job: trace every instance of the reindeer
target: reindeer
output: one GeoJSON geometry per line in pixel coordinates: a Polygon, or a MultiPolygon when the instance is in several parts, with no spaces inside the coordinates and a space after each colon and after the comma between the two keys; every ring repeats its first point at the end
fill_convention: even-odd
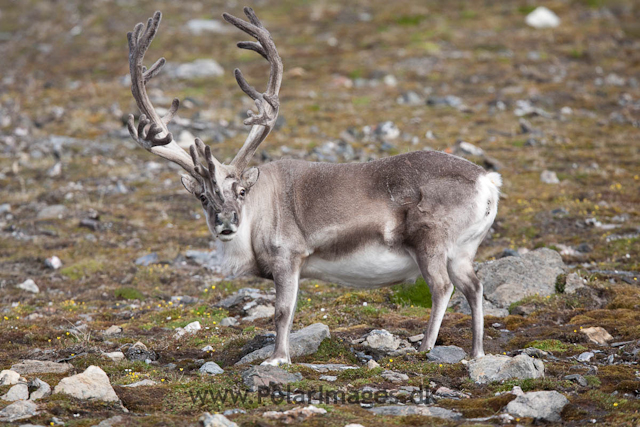
{"type": "Polygon", "coordinates": [[[244,124],[252,126],[244,145],[228,165],[220,162],[213,156],[210,148],[197,138],[188,153],[177,145],[167,127],[180,105],[176,98],[166,116],[160,117],[152,105],[146,91],[147,82],[158,74],[165,62],[163,57],[147,70],[143,65],[144,56],[159,28],[161,13],[157,11],[144,28],[141,22],[128,35],[132,94],[141,112],[137,128],[132,114],[127,125],[132,138],[146,150],[181,166],[188,173],[182,176],[183,186],[201,202],[210,233],[220,240],[230,274],[251,274],[274,281],[276,290],[275,313],[276,342],[274,352],[263,364],[290,364],[289,338],[301,278],[317,279],[363,289],[368,289],[414,281],[422,274],[432,293],[432,310],[420,351],[433,349],[454,286],[464,294],[471,307],[473,323],[472,357],[483,357],[483,287],[475,274],[472,263],[478,248],[496,217],[501,178],[462,158],[436,151],[416,151],[365,163],[330,164],[293,160],[278,160],[256,167],[248,167],[251,157],[273,128],[280,108],[278,95],[283,75],[283,65],[271,36],[251,8],[244,8],[248,22],[225,13],[224,19],[257,40],[237,43],[238,48],[254,50],[270,63],[270,74],[266,90],[263,94],[248,84],[238,68],[234,75],[241,89],[255,101],[257,113],[249,111],[244,124]]]}

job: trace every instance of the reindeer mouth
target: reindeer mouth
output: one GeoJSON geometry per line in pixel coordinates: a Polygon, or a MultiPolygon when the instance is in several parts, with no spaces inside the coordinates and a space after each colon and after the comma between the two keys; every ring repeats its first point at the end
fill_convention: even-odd
{"type": "Polygon", "coordinates": [[[234,232],[232,230],[226,229],[220,232],[221,236],[222,235],[228,236],[233,234],[234,232]]]}

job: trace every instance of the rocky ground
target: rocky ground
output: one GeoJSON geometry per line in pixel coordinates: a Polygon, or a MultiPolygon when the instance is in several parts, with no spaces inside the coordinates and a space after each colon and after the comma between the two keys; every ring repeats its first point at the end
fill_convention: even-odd
{"type": "Polygon", "coordinates": [[[501,172],[504,192],[494,228],[478,252],[478,275],[485,284],[485,359],[469,360],[471,338],[469,308],[455,293],[435,350],[427,354],[416,352],[429,315],[430,297],[426,283],[362,292],[313,281],[302,282],[294,325],[294,364],[283,369],[259,367],[273,341],[273,288],[270,282],[249,278],[225,279],[197,201],[180,186],[177,169],[137,147],[123,126],[126,114],[137,111],[129,90],[125,33],[160,8],[166,15],[147,62],[164,55],[170,64],[149,86],[154,105],[166,109],[174,96],[184,101],[171,130],[182,145],[200,135],[219,159],[231,159],[247,131],[241,121],[251,104],[236,86],[231,70],[239,65],[254,85],[263,86],[268,68],[257,55],[234,48],[243,35],[218,20],[223,11],[242,14],[236,2],[97,1],[0,1],[0,369],[0,421],[44,425],[278,425],[431,425],[540,423],[635,425],[639,422],[640,254],[640,10],[633,0],[545,1],[561,21],[539,13],[526,21],[536,2],[384,1],[334,2],[262,1],[253,5],[275,39],[285,64],[279,125],[260,149],[256,164],[284,157],[333,162],[363,161],[413,150],[445,150],[501,172]],[[301,395],[319,388],[338,395],[339,404],[318,395],[301,395]],[[225,390],[230,393],[225,403],[212,399],[225,390]],[[260,387],[273,382],[268,398],[260,387]],[[542,21],[554,28],[534,28],[542,21]]]}

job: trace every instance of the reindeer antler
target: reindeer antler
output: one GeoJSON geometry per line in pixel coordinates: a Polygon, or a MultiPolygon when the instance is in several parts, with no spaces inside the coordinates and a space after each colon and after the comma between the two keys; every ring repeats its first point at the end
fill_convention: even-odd
{"type": "Polygon", "coordinates": [[[254,100],[258,113],[251,111],[247,112],[248,117],[243,124],[253,126],[244,144],[230,164],[235,165],[240,172],[244,170],[260,144],[267,136],[274,127],[279,111],[279,100],[278,96],[283,74],[283,64],[269,32],[261,23],[252,8],[245,7],[244,12],[250,22],[245,21],[226,13],[222,14],[225,20],[258,40],[257,42],[247,41],[237,43],[238,48],[254,50],[270,62],[270,75],[266,91],[262,93],[259,92],[247,82],[239,69],[235,69],[234,73],[239,86],[246,94],[254,100]]]}
{"type": "Polygon", "coordinates": [[[179,107],[179,99],[174,99],[170,108],[166,115],[161,118],[155,110],[146,92],[146,83],[160,72],[166,62],[165,58],[160,58],[148,70],[143,64],[144,56],[156,34],[162,17],[161,12],[157,11],[152,18],[149,18],[146,27],[140,22],[134,28],[133,32],[127,34],[129,49],[129,59],[130,73],[132,82],[131,89],[133,96],[141,112],[137,129],[135,125],[134,115],[130,113],[127,124],[131,137],[141,146],[150,152],[180,165],[193,176],[197,177],[194,163],[190,155],[176,144],[172,135],[168,130],[167,125],[173,118],[179,107]]]}

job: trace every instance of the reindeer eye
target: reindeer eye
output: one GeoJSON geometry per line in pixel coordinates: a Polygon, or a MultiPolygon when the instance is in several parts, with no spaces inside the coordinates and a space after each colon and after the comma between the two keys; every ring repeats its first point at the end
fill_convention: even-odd
{"type": "Polygon", "coordinates": [[[203,193],[199,198],[203,205],[207,205],[208,203],[208,201],[205,195],[203,193]]]}
{"type": "Polygon", "coordinates": [[[239,195],[243,197],[246,195],[246,191],[243,187],[241,190],[240,188],[239,195]]]}

